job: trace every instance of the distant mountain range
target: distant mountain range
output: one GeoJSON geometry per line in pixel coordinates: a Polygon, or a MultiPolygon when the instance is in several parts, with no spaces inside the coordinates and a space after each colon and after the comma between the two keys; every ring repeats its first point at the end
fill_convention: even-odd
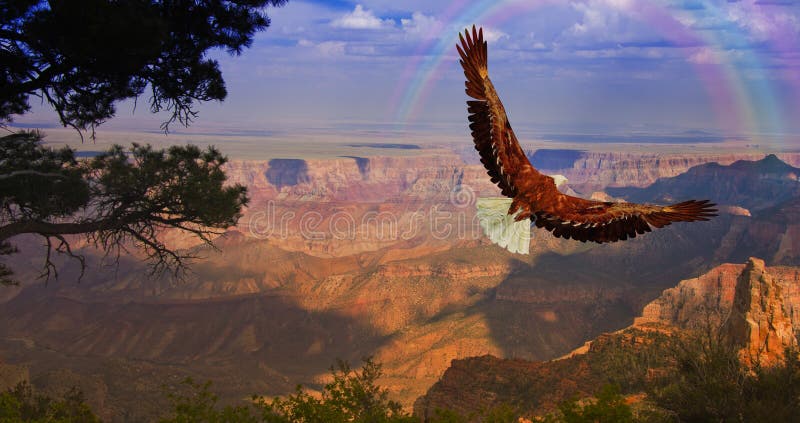
{"type": "Polygon", "coordinates": [[[667,203],[689,198],[699,198],[708,199],[721,205],[740,206],[752,212],[773,208],[786,201],[800,197],[800,168],[793,167],[782,161],[776,156],[771,154],[758,161],[739,160],[726,167],[715,163],[704,164],[692,168],[685,173],[672,178],[662,178],[646,188],[608,188],[607,192],[612,196],[621,197],[633,202],[654,202],[667,203]]]}

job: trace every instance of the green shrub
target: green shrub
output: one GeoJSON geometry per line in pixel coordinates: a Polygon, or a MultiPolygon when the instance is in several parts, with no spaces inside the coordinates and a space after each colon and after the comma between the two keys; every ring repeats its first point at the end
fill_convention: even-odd
{"type": "Polygon", "coordinates": [[[381,375],[381,366],[370,359],[365,359],[363,368],[359,371],[353,369],[345,362],[339,361],[336,367],[331,368],[333,381],[325,385],[319,397],[310,394],[299,385],[294,393],[283,398],[268,400],[261,397],[254,397],[252,405],[218,407],[217,396],[210,391],[210,382],[199,384],[189,379],[183,382],[188,388],[188,393],[180,394],[169,394],[173,404],[173,412],[171,417],[162,419],[160,423],[254,423],[258,422],[273,423],[334,423],[338,422],[369,423],[396,423],[415,422],[419,421],[403,411],[400,404],[388,399],[388,391],[378,386],[376,382],[381,375]]]}
{"type": "Polygon", "coordinates": [[[380,365],[368,358],[360,372],[352,369],[346,362],[339,361],[336,367],[331,368],[333,381],[325,385],[319,398],[308,394],[301,386],[297,387],[295,393],[284,398],[276,398],[270,402],[262,401],[260,407],[263,421],[271,423],[316,423],[337,422],[392,423],[415,422],[419,421],[403,411],[400,404],[388,399],[388,390],[377,386],[377,380],[382,374],[380,365]]]}
{"type": "Polygon", "coordinates": [[[724,422],[791,421],[800,421],[800,363],[797,349],[786,349],[783,362],[775,366],[749,368],[741,363],[736,349],[719,336],[693,336],[683,341],[681,348],[676,352],[676,368],[665,380],[651,388],[649,396],[656,405],[670,413],[677,421],[696,422],[715,421],[724,422]]]}

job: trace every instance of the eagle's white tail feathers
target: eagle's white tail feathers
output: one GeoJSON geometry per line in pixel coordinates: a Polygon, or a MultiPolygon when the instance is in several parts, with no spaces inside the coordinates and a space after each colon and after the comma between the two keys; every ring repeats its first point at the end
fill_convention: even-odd
{"type": "Polygon", "coordinates": [[[476,203],[477,207],[477,216],[481,227],[483,231],[491,241],[508,250],[513,253],[524,254],[528,254],[530,245],[531,233],[531,223],[529,219],[525,219],[519,222],[514,221],[515,216],[507,215],[513,199],[501,197],[502,198],[478,198],[476,203]]]}

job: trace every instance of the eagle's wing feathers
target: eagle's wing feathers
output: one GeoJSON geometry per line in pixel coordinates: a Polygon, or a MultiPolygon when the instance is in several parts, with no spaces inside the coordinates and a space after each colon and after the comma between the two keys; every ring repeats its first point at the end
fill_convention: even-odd
{"type": "Polygon", "coordinates": [[[706,200],[701,201],[691,200],[667,206],[627,203],[600,202],[587,200],[562,194],[553,205],[535,213],[535,226],[552,231],[555,236],[582,241],[591,241],[599,243],[612,242],[634,238],[638,234],[643,234],[651,231],[651,227],[660,228],[675,222],[707,221],[716,215],[715,205],[706,200]]]}
{"type": "Polygon", "coordinates": [[[514,198],[520,190],[525,189],[534,181],[543,182],[542,187],[549,190],[557,190],[551,178],[541,174],[532,167],[520,145],[510,125],[504,108],[488,76],[487,57],[487,44],[483,37],[482,29],[477,31],[474,25],[471,33],[459,34],[461,45],[457,47],[466,79],[466,94],[476,100],[467,101],[471,133],[475,146],[491,180],[499,186],[503,195],[514,198]]]}

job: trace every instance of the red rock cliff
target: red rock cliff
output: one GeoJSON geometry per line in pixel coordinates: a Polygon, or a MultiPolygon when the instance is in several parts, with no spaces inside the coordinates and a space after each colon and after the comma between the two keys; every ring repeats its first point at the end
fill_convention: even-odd
{"type": "Polygon", "coordinates": [[[781,284],[767,271],[763,260],[751,258],[737,280],[732,308],[728,318],[722,327],[722,333],[736,346],[740,348],[740,356],[744,363],[771,366],[781,361],[786,348],[797,344],[791,319],[786,311],[781,284]]]}

